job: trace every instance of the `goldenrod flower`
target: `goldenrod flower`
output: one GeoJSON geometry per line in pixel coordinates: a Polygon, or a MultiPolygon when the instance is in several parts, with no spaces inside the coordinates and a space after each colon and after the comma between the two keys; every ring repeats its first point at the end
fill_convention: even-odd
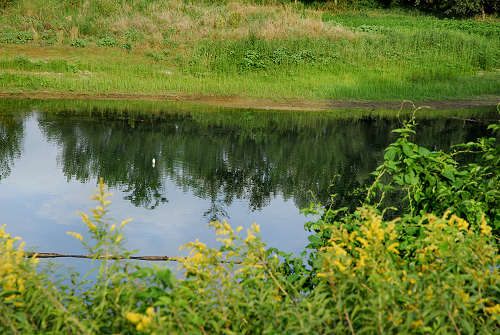
{"type": "Polygon", "coordinates": [[[132,221],[132,219],[130,218],[127,219],[122,221],[120,225],[122,229],[128,222],[132,221]]]}
{"type": "Polygon", "coordinates": [[[136,324],[140,322],[142,318],[142,315],[138,313],[133,312],[129,312],[124,316],[128,319],[127,320],[134,324],[136,324]]]}
{"type": "Polygon", "coordinates": [[[399,254],[399,250],[398,250],[395,248],[399,246],[399,244],[400,243],[396,242],[387,247],[387,250],[396,254],[399,254]]]}
{"type": "Polygon", "coordinates": [[[151,317],[147,316],[143,316],[141,322],[143,326],[147,328],[148,327],[150,326],[152,320],[151,317]]]}
{"type": "Polygon", "coordinates": [[[259,233],[260,231],[260,226],[254,222],[251,226],[252,230],[256,233],[259,233]]]}
{"type": "Polygon", "coordinates": [[[412,327],[410,328],[415,328],[423,326],[423,322],[422,320],[418,320],[413,322],[412,322],[410,326],[412,327]]]}
{"type": "Polygon", "coordinates": [[[498,304],[495,305],[490,307],[486,307],[485,306],[484,311],[490,314],[496,314],[500,315],[500,305],[498,304]]]}
{"type": "Polygon", "coordinates": [[[76,238],[81,241],[83,240],[83,237],[79,234],[75,232],[67,232],[67,234],[76,238]]]}
{"type": "Polygon", "coordinates": [[[253,235],[251,231],[249,230],[251,229],[247,229],[247,233],[248,235],[246,239],[245,238],[245,243],[248,243],[252,241],[256,238],[255,235],[253,235]]]}
{"type": "Polygon", "coordinates": [[[115,228],[115,224],[113,224],[110,229],[110,232],[113,232],[114,231],[116,227],[115,228]]]}

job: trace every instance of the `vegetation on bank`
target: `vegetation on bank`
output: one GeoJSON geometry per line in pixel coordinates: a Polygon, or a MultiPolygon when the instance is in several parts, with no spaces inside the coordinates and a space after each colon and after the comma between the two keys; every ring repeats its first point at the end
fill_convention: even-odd
{"type": "MultiPolygon", "coordinates": [[[[176,277],[167,268],[146,266],[117,261],[96,262],[96,280],[82,281],[72,274],[58,282],[50,281],[50,274],[36,270],[36,259],[24,259],[23,246],[2,229],[0,233],[0,326],[2,331],[21,334],[38,332],[88,334],[244,333],[342,334],[383,333],[493,334],[500,329],[500,280],[498,242],[500,227],[500,148],[495,137],[483,138],[457,146],[451,152],[431,151],[414,143],[415,121],[410,119],[403,128],[394,130],[399,137],[387,147],[383,163],[374,171],[374,183],[360,191],[364,196],[357,209],[312,205],[304,212],[319,215],[305,226],[312,233],[302,258],[295,258],[265,245],[260,238],[258,224],[243,232],[225,222],[211,222],[221,247],[213,250],[200,241],[186,244],[190,256],[178,259],[181,271],[176,277]],[[398,208],[394,208],[394,199],[400,199],[398,208]]],[[[123,246],[123,226],[130,220],[116,221],[109,218],[110,196],[102,180],[93,198],[98,204],[89,214],[79,213],[88,231],[85,237],[73,232],[68,233],[84,244],[96,257],[116,254],[131,255],[123,246]]],[[[500,126],[494,123],[489,130],[499,133],[500,126]]]]}
{"type": "Polygon", "coordinates": [[[494,15],[482,19],[443,19],[407,9],[355,9],[350,4],[339,1],[336,5],[307,6],[301,3],[236,1],[220,2],[169,0],[145,1],[61,1],[19,0],[5,6],[0,17],[0,90],[4,92],[33,91],[68,92],[97,94],[112,93],[230,95],[252,97],[322,99],[366,99],[383,101],[464,98],[498,94],[500,90],[500,23],[494,15]]]}

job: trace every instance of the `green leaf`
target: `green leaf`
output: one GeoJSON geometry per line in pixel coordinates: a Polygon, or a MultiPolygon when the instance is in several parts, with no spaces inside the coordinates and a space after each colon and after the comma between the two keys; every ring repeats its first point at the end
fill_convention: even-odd
{"type": "Polygon", "coordinates": [[[414,130],[405,128],[400,128],[402,129],[396,129],[392,130],[393,133],[410,134],[416,134],[416,132],[414,130]]]}
{"type": "Polygon", "coordinates": [[[402,148],[405,155],[409,157],[413,157],[414,156],[414,152],[412,148],[406,143],[403,143],[402,148]]]}
{"type": "Polygon", "coordinates": [[[455,180],[454,172],[455,170],[452,166],[448,165],[443,169],[442,174],[443,176],[452,181],[456,181],[455,180]]]}
{"type": "Polygon", "coordinates": [[[391,161],[395,158],[397,150],[393,147],[390,147],[386,152],[383,159],[391,161]]]}
{"type": "Polygon", "coordinates": [[[419,154],[423,155],[421,156],[426,156],[430,155],[431,152],[427,149],[424,147],[419,147],[418,150],[419,154]]]}

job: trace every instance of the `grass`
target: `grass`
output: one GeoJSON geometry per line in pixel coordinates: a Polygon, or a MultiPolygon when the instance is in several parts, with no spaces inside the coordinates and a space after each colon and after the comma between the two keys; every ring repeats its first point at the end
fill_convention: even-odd
{"type": "Polygon", "coordinates": [[[5,9],[0,18],[0,92],[24,92],[41,91],[98,94],[120,93],[139,94],[177,94],[232,96],[281,99],[296,98],[309,100],[332,99],[347,99],[389,101],[405,99],[422,100],[466,99],[498,94],[500,90],[500,23],[494,17],[485,21],[440,19],[402,10],[371,10],[339,13],[292,4],[273,4],[259,5],[249,2],[214,2],[169,0],[137,1],[131,4],[105,0],[86,2],[23,0],[5,9]]]}

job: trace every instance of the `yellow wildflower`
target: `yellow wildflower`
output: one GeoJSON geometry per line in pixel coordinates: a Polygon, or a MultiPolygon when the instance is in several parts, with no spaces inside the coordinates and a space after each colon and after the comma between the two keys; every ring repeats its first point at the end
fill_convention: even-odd
{"type": "Polygon", "coordinates": [[[128,222],[132,221],[132,219],[130,218],[127,219],[122,221],[120,225],[122,229],[128,222]]]}
{"type": "Polygon", "coordinates": [[[146,310],[146,314],[150,316],[154,315],[154,308],[152,307],[148,307],[146,310]]]}
{"type": "Polygon", "coordinates": [[[81,241],[83,240],[83,237],[79,234],[75,232],[67,232],[67,234],[76,238],[81,241]]]}
{"type": "Polygon", "coordinates": [[[489,313],[490,314],[496,314],[500,315],[500,305],[498,304],[495,305],[490,307],[486,307],[484,308],[485,312],[489,313]]]}
{"type": "Polygon", "coordinates": [[[142,315],[138,313],[131,312],[127,312],[125,316],[131,323],[136,324],[140,322],[142,318],[142,315]]]}
{"type": "Polygon", "coordinates": [[[86,223],[89,229],[93,231],[96,231],[97,227],[92,223],[90,222],[88,222],[86,223]]]}
{"type": "Polygon", "coordinates": [[[144,327],[146,327],[146,328],[150,326],[152,320],[151,317],[147,316],[143,316],[141,321],[144,327]]]}
{"type": "Polygon", "coordinates": [[[118,243],[122,240],[123,236],[124,235],[120,235],[116,238],[115,243],[118,243]]]}
{"type": "Polygon", "coordinates": [[[249,230],[251,229],[247,229],[247,233],[248,235],[246,239],[245,238],[245,243],[248,243],[252,241],[256,238],[255,235],[253,235],[251,231],[249,230]]]}
{"type": "Polygon", "coordinates": [[[110,229],[110,232],[113,232],[114,231],[116,227],[115,228],[115,224],[113,224],[110,229]]]}
{"type": "Polygon", "coordinates": [[[399,243],[398,242],[394,242],[396,243],[392,243],[389,247],[388,245],[387,250],[390,252],[396,253],[394,254],[399,254],[399,250],[398,250],[395,248],[399,246],[399,243]]]}
{"type": "Polygon", "coordinates": [[[255,223],[257,222],[254,222],[251,226],[252,230],[256,233],[259,233],[260,231],[260,226],[255,223]]]}
{"type": "Polygon", "coordinates": [[[344,272],[346,271],[346,267],[341,263],[340,262],[337,258],[334,262],[334,263],[340,271],[344,272]]]}
{"type": "Polygon", "coordinates": [[[415,328],[423,326],[423,322],[422,320],[419,320],[412,322],[410,326],[414,329],[415,328]]]}
{"type": "Polygon", "coordinates": [[[361,237],[357,237],[356,240],[360,242],[363,246],[364,247],[368,244],[367,240],[361,237]]]}
{"type": "Polygon", "coordinates": [[[484,220],[482,220],[480,227],[481,230],[481,234],[488,236],[491,233],[492,229],[489,225],[488,226],[484,220]]]}

